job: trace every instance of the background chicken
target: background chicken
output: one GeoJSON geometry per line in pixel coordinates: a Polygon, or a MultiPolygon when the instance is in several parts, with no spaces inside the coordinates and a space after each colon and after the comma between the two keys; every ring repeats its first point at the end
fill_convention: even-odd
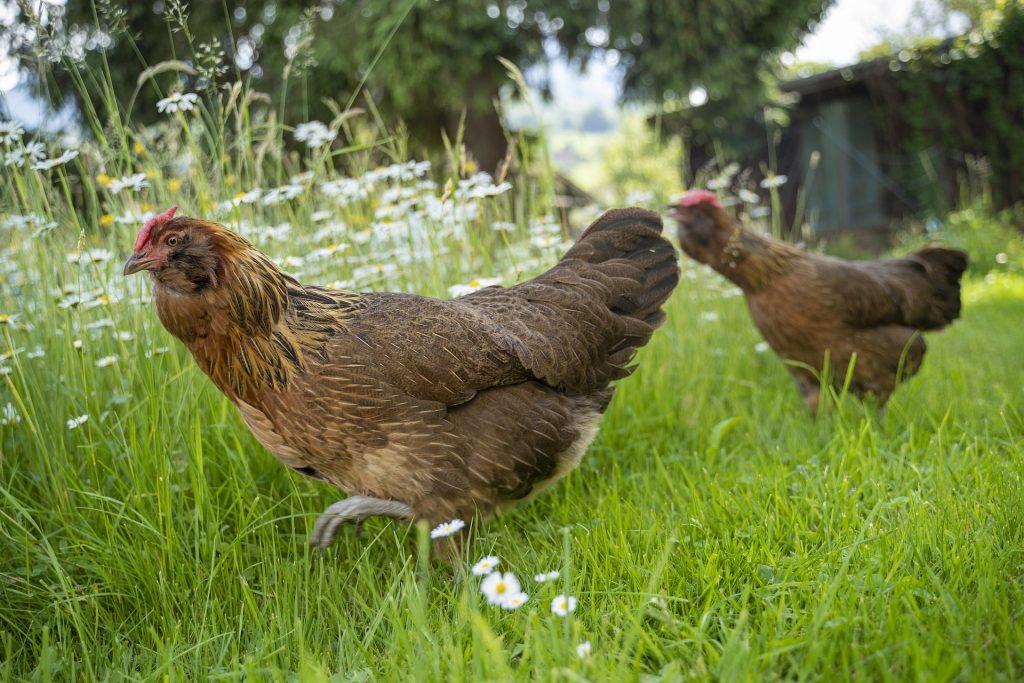
{"type": "Polygon", "coordinates": [[[817,413],[820,377],[828,357],[833,385],[842,387],[851,359],[856,357],[850,389],[855,395],[875,394],[884,405],[899,381],[917,372],[927,349],[920,331],[941,329],[960,315],[960,279],[967,265],[967,254],[952,248],[927,248],[904,258],[863,262],[853,262],[807,253],[793,246],[747,230],[732,221],[711,192],[698,190],[687,193],[675,208],[680,244],[688,256],[715,269],[744,290],[753,321],[775,352],[787,363],[811,412],[817,413]]]}
{"type": "Polygon", "coordinates": [[[341,488],[352,496],[329,507],[314,528],[312,542],[325,547],[343,521],[359,522],[371,515],[436,522],[491,513],[540,491],[577,466],[614,392],[609,383],[633,372],[628,361],[665,320],[660,307],[679,280],[675,249],[661,236],[662,223],[656,213],[637,209],[613,210],[596,221],[555,267],[537,278],[509,288],[489,287],[449,302],[406,294],[351,292],[304,286],[278,268],[243,237],[215,223],[174,215],[174,206],[142,227],[123,272],[151,271],[157,312],[165,328],[185,343],[204,372],[237,405],[246,424],[265,447],[292,469],[341,488]]]}

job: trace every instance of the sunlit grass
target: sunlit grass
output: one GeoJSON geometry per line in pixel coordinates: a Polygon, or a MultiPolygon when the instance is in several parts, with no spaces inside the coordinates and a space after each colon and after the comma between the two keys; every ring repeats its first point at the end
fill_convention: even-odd
{"type": "MultiPolygon", "coordinates": [[[[428,561],[426,531],[373,520],[362,539],[346,532],[322,555],[307,546],[312,522],[339,492],[283,469],[249,434],[235,412],[155,319],[146,278],[124,279],[119,269],[145,216],[179,203],[181,213],[213,217],[242,232],[307,283],[446,296],[496,280],[510,285],[554,263],[565,246],[564,226],[546,214],[550,179],[474,177],[458,149],[428,168],[405,157],[402,136],[347,112],[313,131],[320,144],[270,115],[239,85],[202,98],[148,130],[91,117],[88,124],[115,137],[73,147],[78,156],[51,168],[5,165],[0,196],[0,677],[45,680],[605,680],[771,679],[946,680],[1018,679],[1024,674],[1022,430],[1024,279],[1009,268],[968,280],[963,320],[933,336],[922,372],[898,392],[884,413],[847,397],[817,421],[808,416],[782,364],[763,350],[738,293],[714,275],[689,264],[667,309],[669,322],[639,356],[640,370],[621,384],[593,447],[577,472],[535,502],[477,528],[466,566],[490,554],[516,575],[530,598],[514,611],[487,604],[479,579],[428,561]],[[579,601],[570,617],[552,614],[552,599],[564,593],[579,601]]],[[[3,142],[5,153],[25,148],[28,136],[3,142]]],[[[44,158],[59,160],[66,147],[55,144],[44,158]]],[[[523,146],[517,158],[525,171],[532,151],[523,146]]]]}

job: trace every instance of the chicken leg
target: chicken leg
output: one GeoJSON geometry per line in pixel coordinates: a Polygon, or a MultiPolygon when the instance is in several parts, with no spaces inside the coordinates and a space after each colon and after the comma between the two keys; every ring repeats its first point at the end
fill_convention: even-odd
{"type": "Polygon", "coordinates": [[[339,527],[344,523],[354,523],[358,529],[367,518],[375,516],[382,516],[405,521],[415,518],[412,509],[406,504],[400,501],[383,499],[357,495],[337,502],[328,507],[315,523],[309,543],[324,550],[330,545],[339,527]]]}

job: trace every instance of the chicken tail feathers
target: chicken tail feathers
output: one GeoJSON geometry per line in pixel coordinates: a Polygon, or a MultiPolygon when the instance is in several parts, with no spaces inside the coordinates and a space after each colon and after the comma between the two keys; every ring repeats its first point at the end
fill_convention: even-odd
{"type": "MultiPolygon", "coordinates": [[[[679,281],[679,270],[676,250],[662,234],[662,219],[655,212],[638,208],[609,210],[591,225],[562,259],[563,264],[573,259],[591,265],[599,276],[610,279],[614,295],[608,306],[613,313],[643,322],[653,330],[664,323],[665,315],[661,307],[679,281]]],[[[646,343],[649,334],[639,345],[646,343]]]]}
{"type": "Polygon", "coordinates": [[[968,255],[961,250],[941,247],[931,247],[914,253],[908,257],[924,269],[924,274],[931,289],[931,296],[926,299],[930,304],[919,327],[926,330],[943,328],[961,316],[961,297],[960,280],[968,265],[968,255]]]}

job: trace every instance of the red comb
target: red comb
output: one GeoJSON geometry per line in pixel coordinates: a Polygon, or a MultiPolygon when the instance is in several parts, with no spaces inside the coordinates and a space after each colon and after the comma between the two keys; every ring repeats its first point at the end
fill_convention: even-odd
{"type": "Polygon", "coordinates": [[[680,199],[680,207],[692,207],[700,204],[707,203],[716,208],[722,208],[715,194],[707,190],[691,189],[680,199]]]}
{"type": "Polygon", "coordinates": [[[137,235],[133,248],[136,253],[149,241],[152,230],[172,219],[177,209],[177,205],[173,205],[165,212],[153,217],[146,222],[137,235]]]}

